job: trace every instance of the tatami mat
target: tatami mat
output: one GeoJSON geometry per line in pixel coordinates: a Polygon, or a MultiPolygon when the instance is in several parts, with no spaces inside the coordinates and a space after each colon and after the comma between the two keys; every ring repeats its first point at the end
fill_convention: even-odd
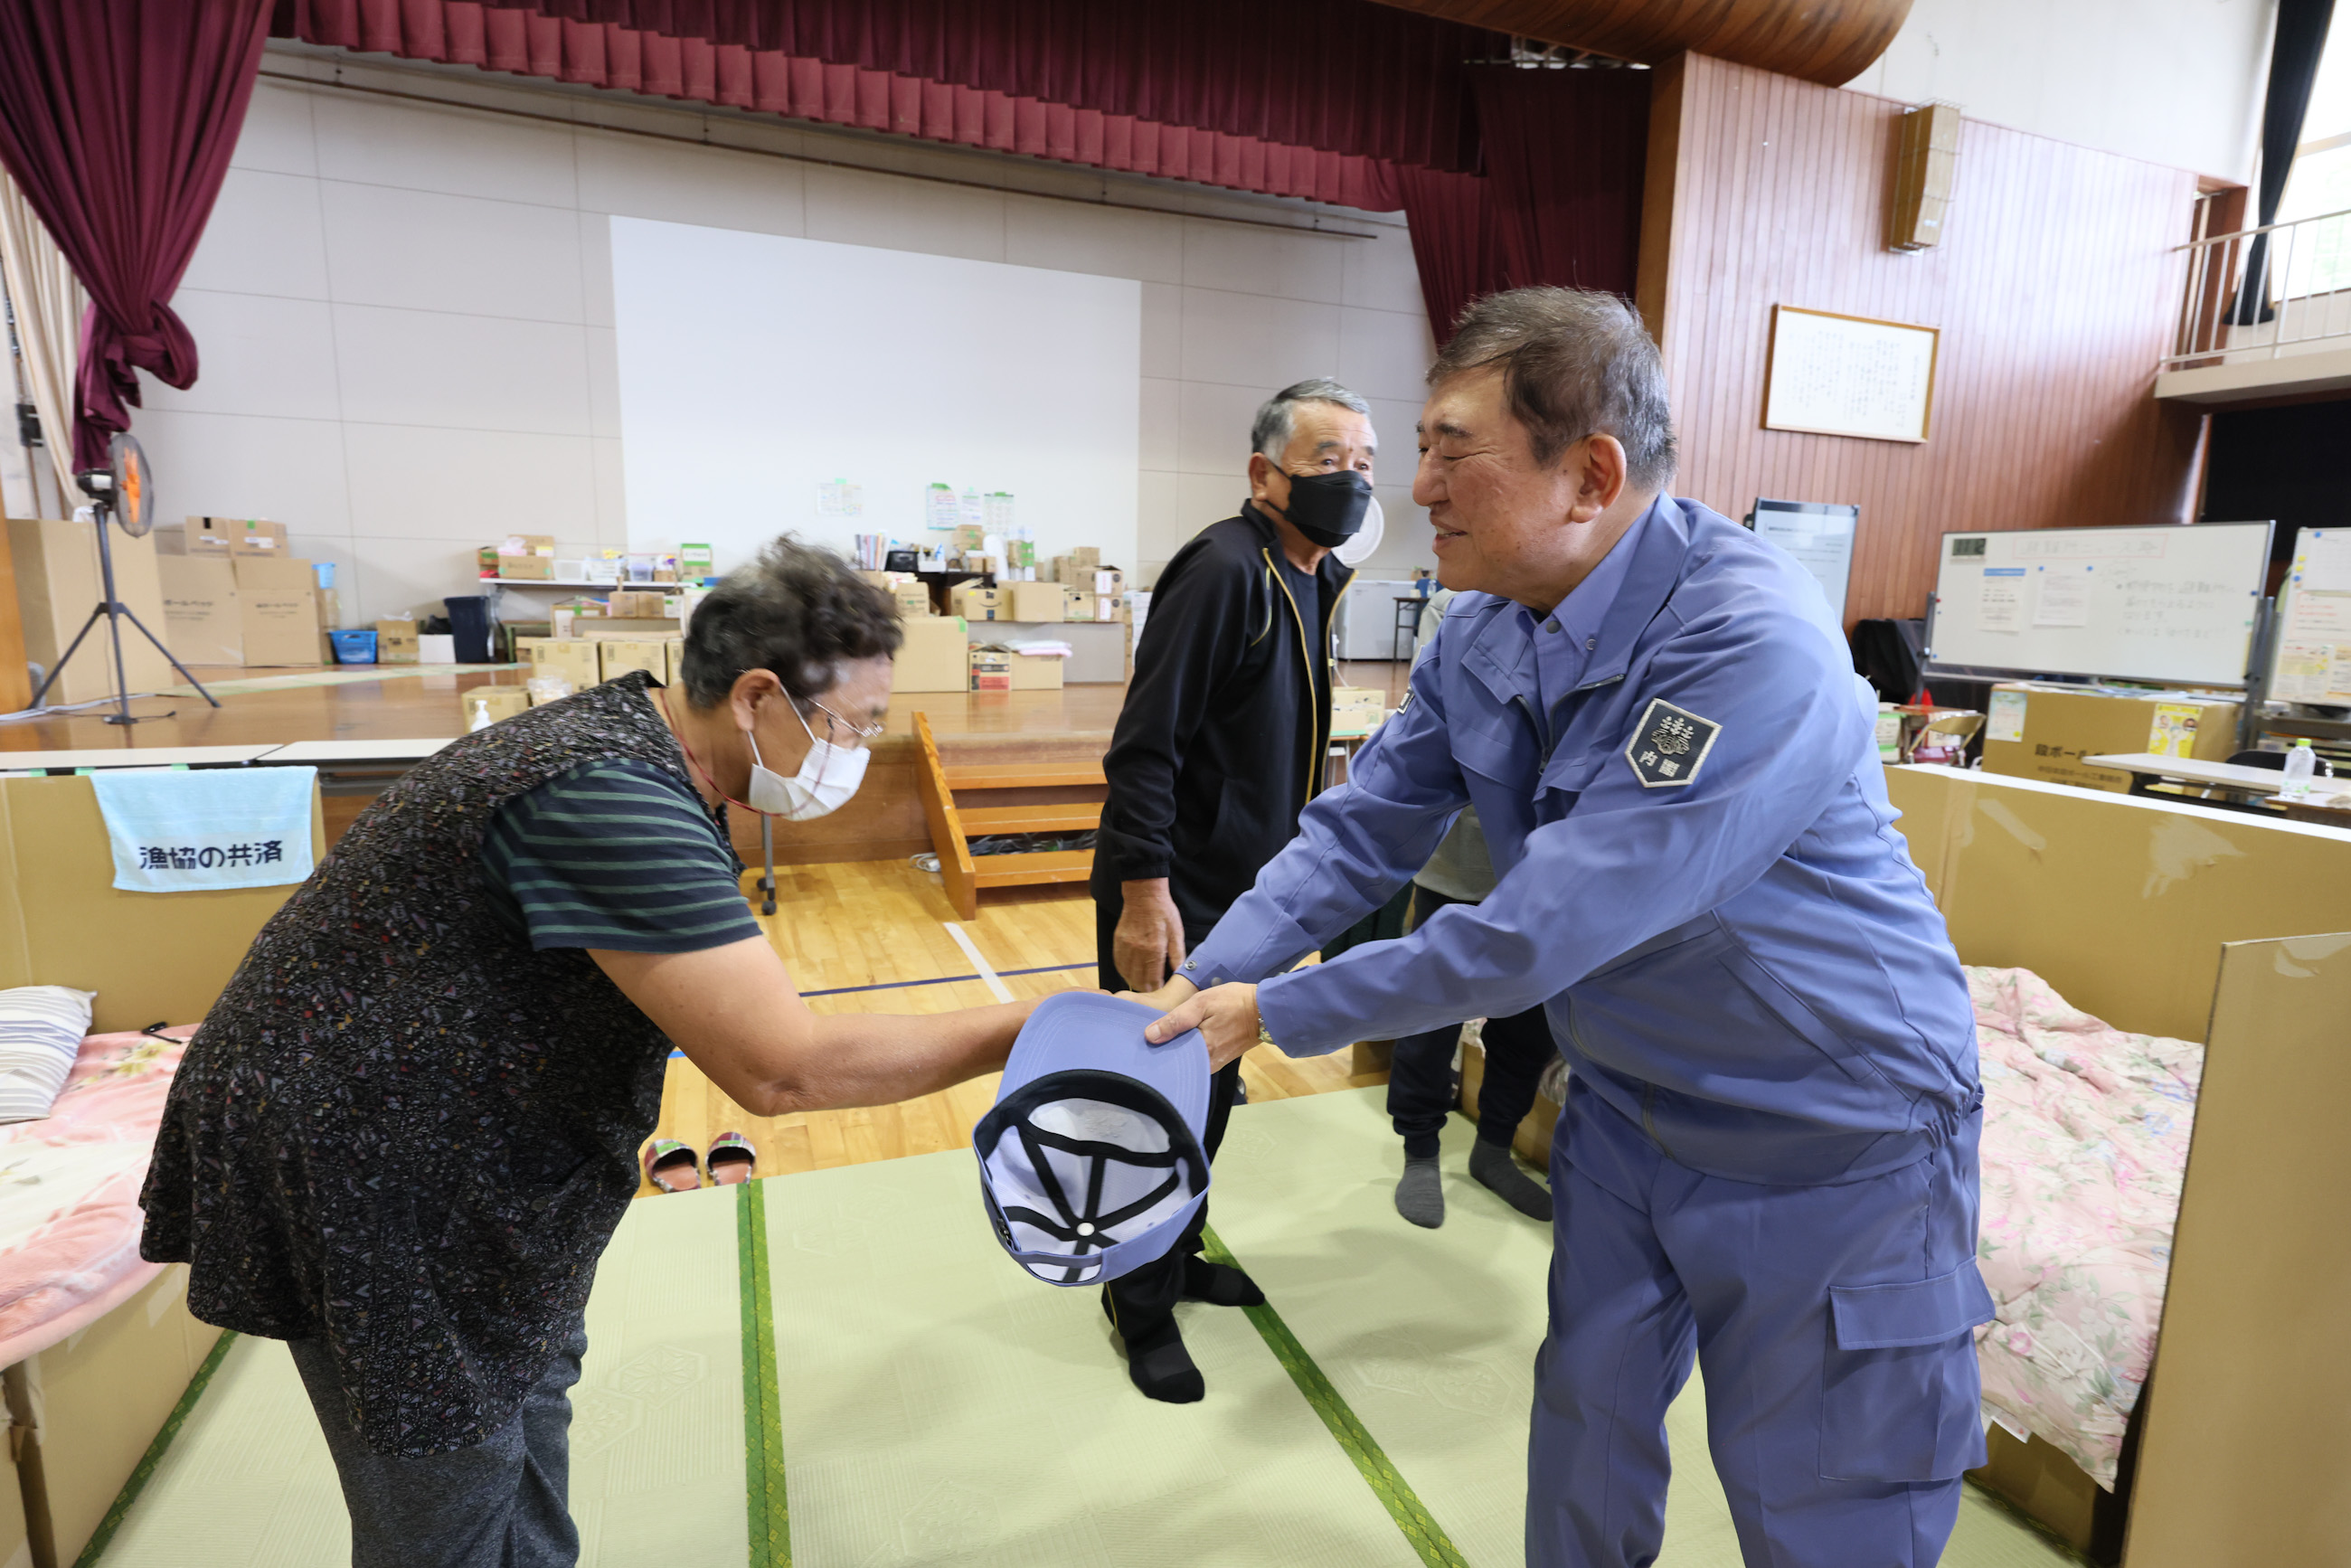
{"type": "MultiPolygon", "coordinates": [[[[885,1161],[634,1203],[601,1265],[590,1309],[590,1358],[574,1400],[572,1497],[589,1565],[672,1562],[766,1567],[1201,1568],[1213,1564],[1394,1568],[1519,1564],[1531,1359],[1542,1331],[1549,1236],[1466,1177],[1468,1125],[1457,1118],[1446,1134],[1447,1223],[1432,1233],[1402,1222],[1390,1196],[1402,1158],[1374,1088],[1239,1108],[1219,1158],[1211,1207],[1214,1230],[1270,1292],[1271,1314],[1185,1306],[1185,1332],[1210,1390],[1199,1406],[1157,1406],[1132,1390],[1092,1291],[1056,1289],[1022,1274],[992,1240],[966,1150],[885,1161]],[[768,1390],[747,1434],[743,1345],[759,1343],[762,1310],[773,1326],[768,1390]],[[780,1467],[790,1518],[768,1501],[780,1467]]],[[[345,1560],[348,1525],[322,1438],[282,1345],[237,1340],[103,1555],[108,1568],[309,1568],[345,1560]]],[[[1703,1406],[1694,1381],[1667,1418],[1677,1466],[1661,1568],[1737,1568],[1737,1545],[1705,1451],[1703,1406]]],[[[1946,1568],[2053,1568],[2073,1559],[1970,1490],[1946,1568]]]]}
{"type": "MultiPolygon", "coordinates": [[[[1279,1102],[1238,1111],[1216,1165],[1211,1221],[1469,1563],[1484,1568],[1520,1563],[1532,1359],[1544,1330],[1551,1228],[1520,1217],[1466,1174],[1473,1125],[1455,1116],[1443,1134],[1447,1222],[1433,1232],[1404,1222],[1392,1203],[1403,1152],[1382,1111],[1384,1089],[1363,1089],[1279,1102]]],[[[1707,1451],[1703,1393],[1696,1373],[1667,1416],[1675,1469],[1658,1568],[1740,1568],[1736,1536],[1707,1451]]],[[[2075,1560],[1970,1487],[1943,1568],[2053,1568],[2075,1560]]]]}
{"type": "Polygon", "coordinates": [[[1092,1290],[1059,1288],[1030,1279],[1001,1252],[984,1220],[971,1155],[952,1152],[774,1179],[766,1184],[795,1568],[877,1568],[922,1563],[1070,1568],[1263,1564],[1411,1568],[1417,1556],[1240,1312],[1183,1308],[1186,1339],[1212,1389],[1206,1403],[1181,1407],[1151,1403],[1131,1388],[1092,1290]]]}
{"type": "MultiPolygon", "coordinates": [[[[571,1496],[586,1565],[627,1568],[664,1561],[735,1565],[747,1561],[740,1305],[736,1233],[737,1189],[719,1189],[632,1205],[601,1267],[589,1310],[590,1353],[573,1398],[571,1496]]],[[[324,1439],[285,1345],[275,1341],[238,1338],[99,1559],[109,1568],[322,1568],[350,1559],[349,1522],[324,1439]]]]}

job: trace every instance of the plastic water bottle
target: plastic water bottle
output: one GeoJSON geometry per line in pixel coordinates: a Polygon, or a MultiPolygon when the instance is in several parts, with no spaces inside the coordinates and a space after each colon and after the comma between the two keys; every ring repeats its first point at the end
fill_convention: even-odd
{"type": "Polygon", "coordinates": [[[2317,760],[2307,738],[2302,738],[2286,754],[2283,766],[2283,784],[2278,799],[2291,800],[2301,800],[2308,796],[2317,760]]]}

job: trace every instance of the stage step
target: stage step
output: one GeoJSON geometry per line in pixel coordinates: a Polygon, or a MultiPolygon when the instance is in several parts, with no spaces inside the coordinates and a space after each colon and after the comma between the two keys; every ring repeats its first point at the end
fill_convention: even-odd
{"type": "Polygon", "coordinates": [[[958,812],[967,839],[992,835],[1028,832],[1068,832],[1092,831],[1099,826],[1102,802],[1076,803],[993,808],[958,808],[958,812]]]}
{"type": "Polygon", "coordinates": [[[1092,851],[1062,851],[973,856],[974,878],[977,887],[987,888],[1088,881],[1093,858],[1092,851]]]}
{"type": "Polygon", "coordinates": [[[1027,767],[1001,760],[951,768],[943,762],[925,713],[914,715],[918,750],[917,783],[946,896],[962,918],[975,918],[981,889],[1084,882],[1091,876],[1092,851],[1051,851],[974,857],[968,847],[972,839],[1019,832],[1074,832],[1098,828],[1102,806],[1101,800],[977,807],[965,802],[991,791],[1101,789],[1107,784],[1100,763],[1059,757],[1027,767]]]}
{"type": "Polygon", "coordinates": [[[1107,781],[1099,764],[1090,767],[1052,766],[1024,769],[999,766],[944,768],[945,781],[951,789],[960,790],[1102,785],[1107,781]]]}

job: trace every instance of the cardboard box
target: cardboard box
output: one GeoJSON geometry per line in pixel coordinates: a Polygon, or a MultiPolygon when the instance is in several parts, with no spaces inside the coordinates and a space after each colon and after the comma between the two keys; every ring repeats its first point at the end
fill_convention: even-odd
{"type": "MultiPolygon", "coordinates": [[[[7,526],[26,659],[50,671],[104,596],[97,534],[91,524],[68,521],[9,519],[7,526]]],[[[132,540],[115,528],[109,540],[119,599],[158,636],[168,636],[154,535],[132,540]]],[[[49,706],[103,699],[116,688],[110,643],[101,625],[86,637],[44,700],[49,706]]],[[[128,624],[122,627],[122,647],[131,693],[154,692],[176,684],[179,678],[161,652],[128,624]]]]}
{"type": "Polygon", "coordinates": [[[926,584],[915,583],[895,585],[891,591],[902,617],[916,617],[931,615],[934,612],[929,590],[926,584]]]}
{"type": "Polygon", "coordinates": [[[1063,598],[1063,620],[1074,622],[1091,622],[1097,619],[1098,600],[1078,585],[1060,584],[1063,598]]]}
{"type": "Polygon", "coordinates": [[[1115,569],[1098,569],[1092,571],[1092,591],[1098,596],[1118,598],[1123,595],[1125,589],[1123,572],[1115,569]]]}
{"type": "Polygon", "coordinates": [[[486,714],[487,723],[493,724],[526,712],[530,706],[529,695],[526,687],[519,685],[485,685],[471,688],[459,695],[460,729],[466,732],[484,727],[483,716],[486,714]]]}
{"type": "Polygon", "coordinates": [[[676,567],[678,580],[690,583],[699,583],[705,578],[715,575],[715,551],[710,544],[683,543],[679,545],[676,567]]]}
{"type": "Polygon", "coordinates": [[[2229,698],[2175,692],[2128,693],[2032,683],[2003,683],[1993,687],[1984,732],[1983,768],[1990,772],[2127,794],[2131,777],[2121,770],[2085,766],[2080,759],[2088,755],[2151,752],[2222,762],[2235,751],[2241,703],[2229,698]]]}
{"type": "Polygon", "coordinates": [[[902,693],[962,692],[968,689],[968,633],[966,620],[959,615],[916,618],[901,622],[904,640],[893,661],[893,690],[902,693]]]}
{"type": "Polygon", "coordinates": [[[514,535],[493,548],[493,564],[498,577],[519,580],[552,580],[555,576],[556,542],[552,535],[514,535]]]}
{"type": "MultiPolygon", "coordinates": [[[[320,629],[315,589],[305,587],[253,586],[246,582],[240,569],[236,600],[245,664],[247,667],[316,664],[319,661],[320,629]]],[[[231,557],[236,567],[297,568],[296,576],[308,577],[308,563],[231,557]]]]}
{"type": "Polygon", "coordinates": [[[960,555],[977,554],[986,549],[986,529],[980,525],[961,524],[953,530],[952,550],[960,555]]]}
{"type": "Polygon", "coordinates": [[[998,591],[1006,595],[1008,612],[1002,618],[1015,622],[1061,622],[1065,617],[1062,584],[1028,581],[1016,582],[998,591]]]}
{"type": "Polygon", "coordinates": [[[665,686],[677,686],[682,679],[684,640],[682,636],[664,641],[665,656],[664,661],[664,683],[665,686]]]}
{"type": "Polygon", "coordinates": [[[1100,567],[1100,551],[1098,547],[1082,546],[1073,548],[1070,552],[1070,559],[1081,567],[1092,569],[1100,567]]]}
{"type": "Polygon", "coordinates": [[[1009,618],[1005,612],[1005,590],[964,583],[956,587],[949,595],[954,614],[967,621],[993,621],[1009,618]]]}
{"type": "Polygon", "coordinates": [[[1013,688],[1010,664],[1015,656],[999,647],[981,646],[968,649],[969,689],[977,692],[1008,691],[1013,688]]]}
{"type": "Polygon", "coordinates": [[[1008,663],[1010,690],[1061,690],[1064,684],[1065,658],[1056,656],[1021,654],[1016,650],[1010,655],[1008,663]]]}
{"type": "Polygon", "coordinates": [[[413,619],[381,619],[373,623],[378,635],[378,664],[419,663],[418,622],[413,619]]]}
{"type": "Polygon", "coordinates": [[[282,557],[290,554],[287,528],[280,523],[253,518],[192,517],[188,518],[182,536],[188,554],[205,549],[225,549],[232,555],[270,556],[282,557]]]}
{"type": "Polygon", "coordinates": [[[322,651],[321,664],[336,664],[331,632],[342,625],[339,591],[331,589],[319,589],[316,592],[320,646],[322,651]]]}
{"type": "Polygon", "coordinates": [[[243,664],[242,628],[232,559],[225,550],[195,555],[160,555],[157,559],[165,623],[162,633],[171,651],[185,664],[243,664]]]}
{"type": "Polygon", "coordinates": [[[1126,617],[1125,601],[1123,595],[1115,597],[1101,597],[1095,602],[1094,620],[1104,622],[1113,622],[1124,621],[1126,617]]]}
{"type": "Polygon", "coordinates": [[[665,643],[662,641],[651,639],[611,639],[596,641],[592,644],[599,655],[600,681],[610,681],[631,671],[643,670],[652,674],[657,682],[664,679],[666,667],[665,643]]]}
{"type": "Polygon", "coordinates": [[[618,590],[607,596],[605,614],[612,619],[658,620],[669,618],[675,612],[670,601],[676,596],[650,590],[618,590]]]}
{"type": "Polygon", "coordinates": [[[280,592],[316,591],[316,575],[311,561],[296,558],[231,554],[230,562],[239,591],[280,592]]]}

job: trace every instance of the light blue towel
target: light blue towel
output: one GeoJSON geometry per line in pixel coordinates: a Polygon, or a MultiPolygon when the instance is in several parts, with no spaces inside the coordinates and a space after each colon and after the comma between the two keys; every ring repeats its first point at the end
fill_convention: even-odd
{"type": "Polygon", "coordinates": [[[90,775],[110,841],[117,890],[149,892],[234,889],[301,883],[312,873],[311,801],[317,768],[286,765],[186,771],[100,770],[90,775]]]}

